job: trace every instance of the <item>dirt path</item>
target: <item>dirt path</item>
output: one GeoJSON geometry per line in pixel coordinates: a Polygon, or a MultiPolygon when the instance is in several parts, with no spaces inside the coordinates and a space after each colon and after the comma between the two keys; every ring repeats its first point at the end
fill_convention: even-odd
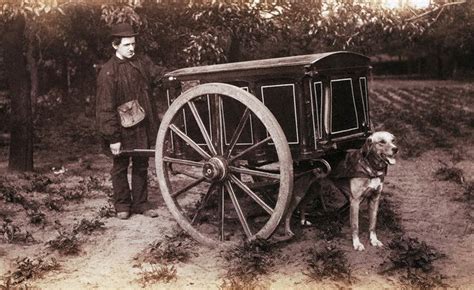
{"type": "MultiPolygon", "coordinates": [[[[425,241],[429,244],[434,246],[447,255],[447,258],[439,261],[438,266],[448,278],[448,285],[455,287],[474,285],[474,278],[472,274],[474,270],[474,260],[472,256],[474,248],[474,239],[472,223],[472,209],[462,202],[455,200],[462,197],[463,191],[459,184],[452,182],[440,181],[433,177],[437,169],[444,165],[440,162],[451,163],[451,156],[444,151],[436,150],[423,155],[415,161],[409,161],[401,160],[394,170],[390,171],[391,181],[396,193],[394,197],[398,204],[404,228],[407,234],[425,241]]],[[[473,147],[466,151],[465,160],[455,165],[464,169],[466,180],[471,182],[474,175],[474,166],[471,161],[474,153],[473,147]]]]}
{"type": "MultiPolygon", "coordinates": [[[[460,186],[452,182],[435,180],[433,173],[442,165],[438,160],[449,163],[450,155],[443,151],[430,151],[415,160],[400,160],[396,166],[390,170],[386,190],[392,193],[389,199],[397,206],[406,235],[423,240],[446,254],[447,258],[436,263],[436,267],[447,277],[446,282],[452,287],[468,287],[473,285],[474,262],[471,257],[474,243],[471,224],[468,217],[469,211],[465,203],[454,200],[462,194],[460,186]]],[[[134,289],[143,287],[138,280],[143,270],[150,265],[139,268],[135,257],[151,243],[161,239],[166,235],[173,235],[177,230],[176,224],[158,196],[154,196],[153,200],[157,204],[161,214],[160,218],[152,219],[137,215],[126,221],[110,218],[104,220],[106,230],[102,233],[86,237],[80,254],[76,257],[65,257],[54,254],[62,266],[61,270],[49,273],[41,279],[32,281],[29,285],[43,289],[134,289]]],[[[273,258],[274,264],[267,275],[260,277],[258,282],[262,287],[272,289],[314,289],[315,287],[336,288],[350,286],[342,282],[324,280],[320,282],[311,281],[306,275],[308,254],[312,248],[336,245],[345,252],[354,278],[353,288],[359,289],[372,288],[397,288],[401,286],[396,277],[378,275],[380,264],[387,258],[388,248],[376,249],[369,246],[365,232],[362,236],[362,240],[368,246],[365,252],[354,252],[351,247],[348,226],[345,222],[341,237],[329,242],[317,237],[321,234],[316,228],[307,228],[299,230],[300,236],[291,242],[284,245],[280,245],[273,258]]],[[[221,256],[219,249],[211,249],[197,245],[194,249],[190,262],[176,264],[177,280],[173,282],[148,285],[144,288],[165,289],[219,289],[228,266],[221,256]]],[[[106,200],[104,196],[87,199],[83,204],[69,204],[61,220],[62,225],[70,225],[85,217],[92,217],[106,200]]],[[[43,244],[38,243],[33,245],[20,247],[13,244],[4,244],[5,250],[0,253],[2,260],[0,270],[5,273],[7,269],[12,269],[15,256],[41,256],[48,252],[43,244]]],[[[38,228],[34,234],[37,239],[45,242],[56,234],[49,225],[42,231],[38,228]]],[[[473,176],[472,164],[464,161],[457,164],[463,167],[467,176],[473,176]]],[[[386,243],[394,237],[394,233],[384,230],[379,234],[382,241],[386,243]]],[[[363,232],[367,224],[363,223],[361,227],[363,232]]]]}
{"type": "MultiPolygon", "coordinates": [[[[34,181],[38,177],[7,173],[7,148],[0,146],[0,186],[7,179],[26,199],[38,202],[46,222],[33,226],[24,207],[17,203],[8,202],[0,196],[0,230],[11,223],[23,232],[29,231],[36,242],[25,243],[9,242],[7,235],[0,236],[0,276],[16,269],[16,257],[28,257],[32,259],[40,257],[56,258],[61,268],[47,273],[41,278],[31,279],[20,285],[42,289],[196,289],[221,289],[232,262],[225,261],[221,249],[209,248],[196,244],[189,249],[190,257],[188,261],[174,263],[177,273],[176,279],[168,283],[159,282],[144,285],[139,281],[145,271],[151,269],[151,265],[140,261],[137,256],[149,247],[151,243],[163,241],[167,235],[174,236],[179,230],[176,223],[164,205],[156,185],[156,180],[151,182],[151,198],[160,212],[160,218],[152,219],[137,215],[125,221],[114,218],[102,218],[105,230],[79,236],[81,252],[76,256],[63,256],[47,247],[47,242],[58,236],[57,224],[64,230],[70,230],[84,218],[91,219],[98,217],[101,208],[107,204],[107,192],[111,186],[108,174],[110,160],[96,154],[87,155],[81,151],[72,152],[68,146],[66,152],[36,151],[35,164],[40,174],[56,180],[55,186],[60,186],[72,192],[89,181],[91,177],[104,181],[105,191],[91,191],[78,200],[64,200],[56,193],[21,189],[22,184],[34,181]],[[66,203],[62,211],[54,211],[45,207],[45,199],[52,196],[66,203]],[[52,174],[51,167],[63,164],[68,171],[58,177],[52,174]]],[[[439,149],[428,151],[416,158],[399,161],[389,172],[386,182],[384,199],[390,202],[401,221],[405,236],[417,238],[445,254],[446,258],[435,261],[435,269],[445,277],[445,283],[452,288],[474,288],[474,268],[473,249],[474,241],[472,201],[465,201],[463,186],[452,181],[441,181],[434,176],[437,170],[446,166],[462,169],[467,182],[474,182],[474,148],[471,140],[460,140],[472,136],[472,132],[463,131],[461,136],[446,135],[454,144],[453,148],[443,150],[439,149]]],[[[260,289],[338,289],[343,288],[366,289],[398,289],[404,287],[397,275],[392,276],[379,274],[382,263],[387,261],[391,250],[387,247],[377,249],[369,246],[367,230],[367,213],[363,211],[361,218],[361,240],[366,246],[366,252],[355,252],[352,248],[347,217],[340,236],[328,241],[324,240],[321,228],[313,227],[296,229],[297,237],[288,243],[275,245],[271,258],[273,264],[264,275],[259,276],[256,282],[260,289]],[[308,277],[308,260],[313,249],[324,249],[335,246],[344,253],[353,278],[352,284],[326,279],[316,282],[308,277]]],[[[432,82],[380,81],[375,83],[379,88],[420,87],[424,93],[426,88],[432,85],[452,87],[453,83],[432,82]]],[[[422,139],[413,141],[415,145],[432,144],[431,135],[408,130],[413,124],[402,121],[404,137],[422,139]]],[[[379,223],[378,237],[386,246],[398,234],[379,223]]],[[[472,86],[461,83],[453,87],[469,91],[459,102],[468,106],[473,102],[472,86]]],[[[400,125],[399,113],[407,112],[407,107],[400,112],[396,111],[394,125],[400,125]]],[[[450,132],[445,126],[432,131],[450,132]]],[[[468,119],[461,130],[472,127],[467,125],[468,119]]],[[[6,283],[0,279],[0,287],[6,283]]]]}

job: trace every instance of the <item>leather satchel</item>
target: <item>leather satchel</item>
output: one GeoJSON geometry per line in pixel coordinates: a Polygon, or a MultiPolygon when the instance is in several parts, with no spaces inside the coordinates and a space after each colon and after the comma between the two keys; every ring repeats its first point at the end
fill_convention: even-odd
{"type": "Polygon", "coordinates": [[[119,113],[121,125],[126,128],[134,126],[142,121],[145,117],[145,112],[138,102],[139,101],[135,99],[120,105],[117,109],[118,113],[119,113]]]}

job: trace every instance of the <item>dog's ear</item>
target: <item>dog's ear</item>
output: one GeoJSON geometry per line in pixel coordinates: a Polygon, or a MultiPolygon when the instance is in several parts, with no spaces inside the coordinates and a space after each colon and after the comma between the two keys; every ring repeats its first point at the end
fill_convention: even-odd
{"type": "Polygon", "coordinates": [[[361,151],[364,157],[366,157],[369,153],[371,149],[373,142],[372,138],[369,136],[366,140],[364,144],[361,149],[361,151]]]}

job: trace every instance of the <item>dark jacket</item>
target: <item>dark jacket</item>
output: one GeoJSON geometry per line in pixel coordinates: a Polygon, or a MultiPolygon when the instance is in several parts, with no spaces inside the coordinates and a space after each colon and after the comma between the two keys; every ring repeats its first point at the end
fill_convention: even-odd
{"type": "Polygon", "coordinates": [[[143,149],[151,147],[155,141],[159,123],[156,105],[157,103],[153,96],[151,89],[154,83],[159,81],[164,72],[164,68],[154,65],[152,61],[146,56],[135,56],[131,59],[120,60],[115,54],[109,61],[102,66],[97,79],[96,110],[96,118],[98,129],[108,150],[108,145],[119,142],[122,142],[122,149],[143,149]],[[129,128],[125,128],[120,125],[120,121],[116,107],[133,99],[138,99],[139,104],[144,108],[146,116],[145,120],[133,127],[129,128]]]}

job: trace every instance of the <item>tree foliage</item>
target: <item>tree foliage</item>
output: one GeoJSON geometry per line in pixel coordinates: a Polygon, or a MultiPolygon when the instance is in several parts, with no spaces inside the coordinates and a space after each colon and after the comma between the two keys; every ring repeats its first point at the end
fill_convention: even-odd
{"type": "Polygon", "coordinates": [[[355,4],[345,0],[324,1],[319,5],[293,1],[285,4],[234,4],[220,1],[214,4],[161,4],[154,1],[105,1],[101,4],[93,0],[34,0],[4,1],[0,5],[0,31],[3,36],[19,16],[25,19],[25,54],[31,81],[23,87],[30,88],[33,108],[39,103],[38,96],[45,95],[52,89],[62,91],[60,101],[85,103],[94,93],[96,70],[95,65],[107,60],[112,51],[108,34],[111,24],[125,22],[132,24],[139,33],[138,48],[150,55],[157,63],[173,69],[181,67],[339,50],[350,50],[369,55],[388,54],[418,58],[436,58],[439,71],[449,70],[454,73],[458,66],[474,55],[474,2],[461,0],[455,3],[435,4],[423,10],[397,9],[388,9],[367,4],[355,4]]]}

